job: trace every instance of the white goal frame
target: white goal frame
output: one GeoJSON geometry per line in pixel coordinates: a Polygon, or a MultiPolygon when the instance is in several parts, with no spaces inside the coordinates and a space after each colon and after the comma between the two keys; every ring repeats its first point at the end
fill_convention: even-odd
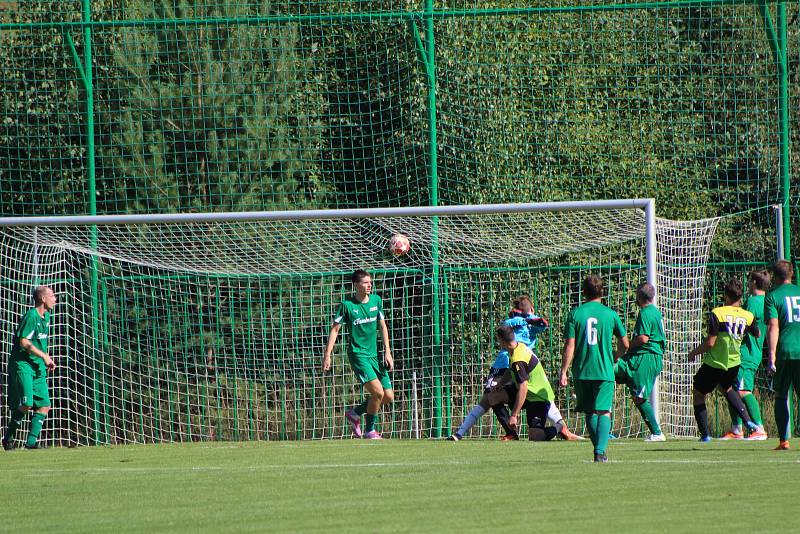
{"type": "MultiPolygon", "coordinates": [[[[644,215],[644,243],[646,264],[645,268],[647,281],[655,287],[658,296],[657,269],[657,241],[655,202],[653,198],[628,199],[473,205],[349,209],[264,211],[200,213],[108,215],[13,217],[0,218],[0,227],[45,227],[74,226],[95,227],[113,225],[186,224],[283,221],[291,220],[328,219],[418,217],[433,218],[435,224],[436,216],[479,215],[574,211],[587,212],[605,210],[641,210],[644,215]]],[[[657,417],[661,420],[658,382],[649,396],[657,417]]],[[[38,263],[35,248],[33,262],[38,263]]],[[[37,272],[35,264],[32,269],[37,272]]]]}

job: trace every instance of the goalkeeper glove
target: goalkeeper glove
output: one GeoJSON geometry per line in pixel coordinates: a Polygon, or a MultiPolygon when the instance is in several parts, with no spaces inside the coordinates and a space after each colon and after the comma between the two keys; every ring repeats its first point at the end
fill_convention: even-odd
{"type": "Polygon", "coordinates": [[[535,318],[525,318],[528,325],[536,326],[542,328],[549,328],[549,323],[545,318],[541,317],[535,318]]]}

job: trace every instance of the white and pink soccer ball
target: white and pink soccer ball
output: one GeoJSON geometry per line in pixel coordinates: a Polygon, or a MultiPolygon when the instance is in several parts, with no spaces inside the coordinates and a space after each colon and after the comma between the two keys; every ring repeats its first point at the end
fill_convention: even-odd
{"type": "Polygon", "coordinates": [[[388,249],[391,254],[395,256],[403,256],[407,254],[410,250],[411,245],[408,237],[402,234],[395,234],[389,239],[388,249]]]}

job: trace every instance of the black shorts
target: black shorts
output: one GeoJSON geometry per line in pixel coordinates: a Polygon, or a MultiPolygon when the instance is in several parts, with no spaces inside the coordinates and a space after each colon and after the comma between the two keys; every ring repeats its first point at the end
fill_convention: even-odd
{"type": "Polygon", "coordinates": [[[526,400],[523,406],[526,413],[527,423],[529,428],[544,428],[547,420],[547,416],[550,406],[550,402],[534,402],[526,400]]]}
{"type": "Polygon", "coordinates": [[[737,378],[739,365],[726,370],[716,368],[703,364],[694,376],[693,383],[694,389],[704,394],[711,393],[718,385],[724,390],[734,386],[737,382],[737,378]]]}
{"type": "Polygon", "coordinates": [[[482,406],[486,411],[495,406],[513,403],[515,397],[509,395],[505,387],[490,391],[486,390],[482,396],[478,404],[482,406]]]}

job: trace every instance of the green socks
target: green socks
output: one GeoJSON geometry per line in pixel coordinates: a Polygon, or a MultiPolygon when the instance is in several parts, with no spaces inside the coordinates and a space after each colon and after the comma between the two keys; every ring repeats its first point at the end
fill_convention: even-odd
{"type": "Polygon", "coordinates": [[[364,400],[363,402],[355,407],[354,407],[353,411],[360,416],[364,414],[367,410],[368,402],[368,400],[364,400]]]}
{"type": "Polygon", "coordinates": [[[37,441],[43,425],[46,415],[39,412],[34,412],[32,415],[29,433],[25,445],[30,447],[35,445],[37,441]]]}
{"type": "Polygon", "coordinates": [[[589,432],[591,441],[593,445],[597,445],[597,420],[598,416],[594,413],[587,413],[585,416],[586,426],[589,432]]]}
{"type": "Polygon", "coordinates": [[[651,404],[646,400],[640,404],[635,404],[641,415],[652,434],[659,435],[662,433],[651,404]]]}
{"type": "Polygon", "coordinates": [[[750,415],[753,422],[760,426],[763,426],[762,418],[758,402],[753,394],[749,394],[741,398],[746,407],[748,412],[750,415]]]}
{"type": "Polygon", "coordinates": [[[599,415],[595,413],[587,413],[585,417],[586,419],[586,426],[589,431],[595,454],[605,454],[609,439],[611,428],[611,419],[609,415],[599,415]]]}
{"type": "MultiPolygon", "coordinates": [[[[754,395],[751,393],[741,398],[741,399],[746,408],[747,411],[754,423],[763,427],[763,423],[759,405],[757,400],[754,395]]],[[[740,428],[742,424],[742,419],[734,407],[729,404],[729,410],[731,417],[731,422],[732,428],[740,428]]]]}
{"type": "Polygon", "coordinates": [[[607,415],[597,415],[596,433],[597,437],[595,447],[595,452],[601,454],[605,454],[608,444],[611,427],[611,418],[607,415]]]}
{"type": "Polygon", "coordinates": [[[22,420],[25,416],[26,412],[22,412],[18,410],[14,410],[11,415],[4,435],[4,439],[7,441],[13,440],[22,420]]]}
{"type": "Polygon", "coordinates": [[[365,419],[366,423],[364,432],[367,433],[375,430],[375,425],[377,418],[377,414],[371,414],[367,413],[365,419]]]}

